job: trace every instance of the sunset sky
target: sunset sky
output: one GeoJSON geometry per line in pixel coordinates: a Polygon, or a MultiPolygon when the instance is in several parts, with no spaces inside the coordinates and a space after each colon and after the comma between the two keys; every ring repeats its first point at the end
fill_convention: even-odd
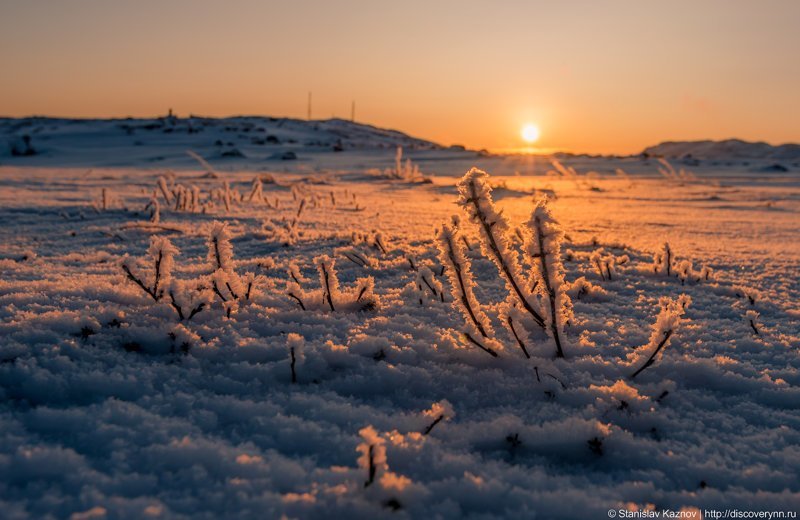
{"type": "Polygon", "coordinates": [[[540,147],[597,153],[631,153],[662,140],[740,138],[780,143],[800,140],[800,1],[601,1],[541,2],[529,1],[278,1],[136,0],[2,1],[0,5],[0,116],[44,115],[94,117],[154,116],[173,108],[178,115],[273,115],[305,118],[308,91],[313,91],[313,118],[349,117],[352,99],[356,101],[356,119],[446,144],[495,149],[521,146],[520,127],[531,121],[540,126],[540,147]]]}

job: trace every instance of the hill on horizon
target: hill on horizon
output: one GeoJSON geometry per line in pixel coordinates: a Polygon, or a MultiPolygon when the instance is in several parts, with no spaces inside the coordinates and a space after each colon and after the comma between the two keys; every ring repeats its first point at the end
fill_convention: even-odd
{"type": "Polygon", "coordinates": [[[186,150],[193,150],[210,159],[292,160],[301,152],[393,149],[401,147],[407,150],[444,150],[442,145],[397,131],[341,119],[309,120],[263,116],[241,116],[217,118],[191,116],[183,118],[170,116],[151,118],[94,119],[37,117],[15,118],[0,118],[0,159],[12,160],[26,157],[36,163],[59,161],[72,164],[89,157],[110,165],[157,163],[186,157],[186,150]]]}
{"type": "Polygon", "coordinates": [[[667,141],[644,149],[641,154],[670,158],[706,160],[721,159],[749,159],[783,161],[795,161],[800,160],[800,144],[789,143],[780,145],[771,145],[765,142],[751,142],[738,139],[728,139],[719,141],[709,140],[687,141],[667,141]]]}
{"type": "MultiPolygon", "coordinates": [[[[170,115],[153,118],[65,118],[41,116],[18,118],[0,117],[0,161],[28,158],[36,164],[57,161],[76,163],[90,157],[109,165],[158,163],[162,161],[185,160],[187,150],[193,150],[210,159],[292,160],[304,152],[392,150],[400,146],[405,150],[448,150],[465,151],[464,147],[454,145],[449,147],[432,141],[412,136],[400,131],[337,118],[312,120],[264,116],[235,116],[219,118],[198,116],[180,117],[170,115]]],[[[749,160],[797,163],[800,159],[800,144],[789,143],[780,145],[736,139],[725,140],[667,141],[645,148],[639,155],[692,160],[749,160]]],[[[579,151],[568,155],[582,155],[579,151]]]]}

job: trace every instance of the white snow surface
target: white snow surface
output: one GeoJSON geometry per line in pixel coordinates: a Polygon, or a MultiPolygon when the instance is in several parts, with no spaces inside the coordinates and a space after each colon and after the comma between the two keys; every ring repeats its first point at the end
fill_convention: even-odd
{"type": "MultiPolygon", "coordinates": [[[[298,147],[310,160],[288,168],[257,159],[218,160],[200,150],[217,174],[190,158],[166,168],[123,157],[70,148],[60,157],[4,157],[0,175],[0,513],[3,518],[379,518],[607,518],[608,509],[713,508],[796,511],[800,505],[800,230],[800,179],[793,172],[756,172],[741,163],[696,166],[690,180],[663,179],[655,162],[642,159],[562,158],[578,175],[550,174],[546,158],[478,157],[462,151],[433,150],[412,155],[432,184],[403,182],[366,173],[380,161],[391,168],[397,142],[381,150],[354,147],[338,153],[298,147]],[[563,264],[575,315],[563,331],[565,359],[555,359],[552,339],[535,326],[528,329],[529,360],[500,321],[507,289],[494,264],[480,252],[478,231],[457,205],[457,180],[473,165],[489,172],[493,200],[513,229],[525,224],[541,195],[564,231],[563,264]],[[493,358],[462,338],[464,318],[441,271],[434,232],[459,214],[475,281],[474,293],[504,348],[493,358]],[[166,296],[157,302],[124,276],[119,264],[126,254],[149,279],[147,250],[154,233],[176,246],[171,286],[182,288],[186,308],[206,300],[211,304],[182,322],[166,296]],[[213,275],[206,246],[212,232],[231,236],[228,275],[254,281],[250,298],[192,296],[213,275]],[[647,351],[664,296],[676,300],[684,293],[692,299],[670,341],[648,369],[629,379],[647,351]],[[713,268],[709,281],[654,273],[652,257],[668,241],[675,261],[713,268]],[[314,258],[332,257],[346,304],[329,310],[314,258]],[[158,178],[200,193],[196,211],[176,211],[159,190],[158,178]],[[602,247],[602,254],[630,258],[604,280],[589,257],[602,247]],[[444,286],[445,302],[421,295],[413,265],[444,286]],[[300,284],[310,300],[305,311],[286,293],[289,282],[300,284]],[[293,221],[291,245],[263,228],[293,221]],[[357,301],[360,279],[371,278],[369,306],[357,301]],[[262,178],[263,200],[246,201],[255,177],[262,178]],[[160,202],[160,220],[154,223],[145,207],[155,195],[160,202]],[[369,445],[374,445],[376,478],[368,487],[369,445]],[[290,346],[298,347],[296,384],[291,383],[290,346]],[[235,192],[228,211],[220,197],[225,181],[235,192]],[[435,415],[446,415],[426,435],[435,415]]],[[[158,154],[155,135],[142,152],[158,154]]]]}

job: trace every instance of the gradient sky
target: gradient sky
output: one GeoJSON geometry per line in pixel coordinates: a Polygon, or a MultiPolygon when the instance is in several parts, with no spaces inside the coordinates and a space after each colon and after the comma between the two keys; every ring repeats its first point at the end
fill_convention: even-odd
{"type": "Polygon", "coordinates": [[[8,116],[40,115],[97,117],[158,115],[172,107],[178,115],[213,115],[257,114],[305,117],[308,90],[313,92],[313,117],[349,117],[351,100],[356,99],[356,120],[397,129],[442,143],[494,149],[520,146],[519,129],[527,121],[537,122],[542,130],[541,147],[598,153],[630,153],[664,140],[740,137],[777,143],[800,140],[800,1],[610,1],[473,1],[425,0],[383,1],[109,0],[0,0],[0,114],[8,116]]]}

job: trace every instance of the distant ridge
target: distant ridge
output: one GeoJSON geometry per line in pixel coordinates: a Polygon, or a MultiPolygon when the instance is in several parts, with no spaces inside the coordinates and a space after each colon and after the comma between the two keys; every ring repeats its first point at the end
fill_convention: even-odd
{"type": "Polygon", "coordinates": [[[780,161],[800,161],[800,144],[785,144],[776,146],[763,142],[752,142],[736,139],[729,139],[720,141],[707,140],[695,141],[668,141],[646,148],[642,153],[649,156],[683,159],[709,160],[728,159],[742,159],[780,161]]]}
{"type": "Polygon", "coordinates": [[[181,117],[167,116],[152,118],[125,118],[103,119],[34,117],[18,118],[0,118],[0,162],[9,163],[108,166],[128,166],[142,165],[165,166],[193,164],[194,160],[187,156],[186,150],[192,150],[208,160],[257,164],[266,161],[301,160],[315,153],[384,150],[392,157],[397,146],[407,150],[439,150],[445,148],[434,142],[410,136],[402,132],[341,119],[308,120],[263,116],[241,116],[217,118],[195,116],[181,117]]]}
{"type": "Polygon", "coordinates": [[[437,143],[414,137],[396,130],[381,128],[373,125],[336,118],[316,120],[306,120],[281,117],[256,116],[207,117],[201,116],[177,117],[169,115],[154,118],[69,118],[38,116],[19,118],[0,117],[0,134],[13,135],[51,134],[54,138],[68,133],[86,133],[107,134],[122,131],[131,134],[135,132],[154,133],[211,133],[215,130],[228,134],[256,132],[269,132],[279,137],[282,133],[288,138],[304,139],[307,144],[317,145],[320,141],[335,144],[338,140],[354,148],[373,148],[404,146],[412,148],[433,149],[444,148],[437,143]]]}

